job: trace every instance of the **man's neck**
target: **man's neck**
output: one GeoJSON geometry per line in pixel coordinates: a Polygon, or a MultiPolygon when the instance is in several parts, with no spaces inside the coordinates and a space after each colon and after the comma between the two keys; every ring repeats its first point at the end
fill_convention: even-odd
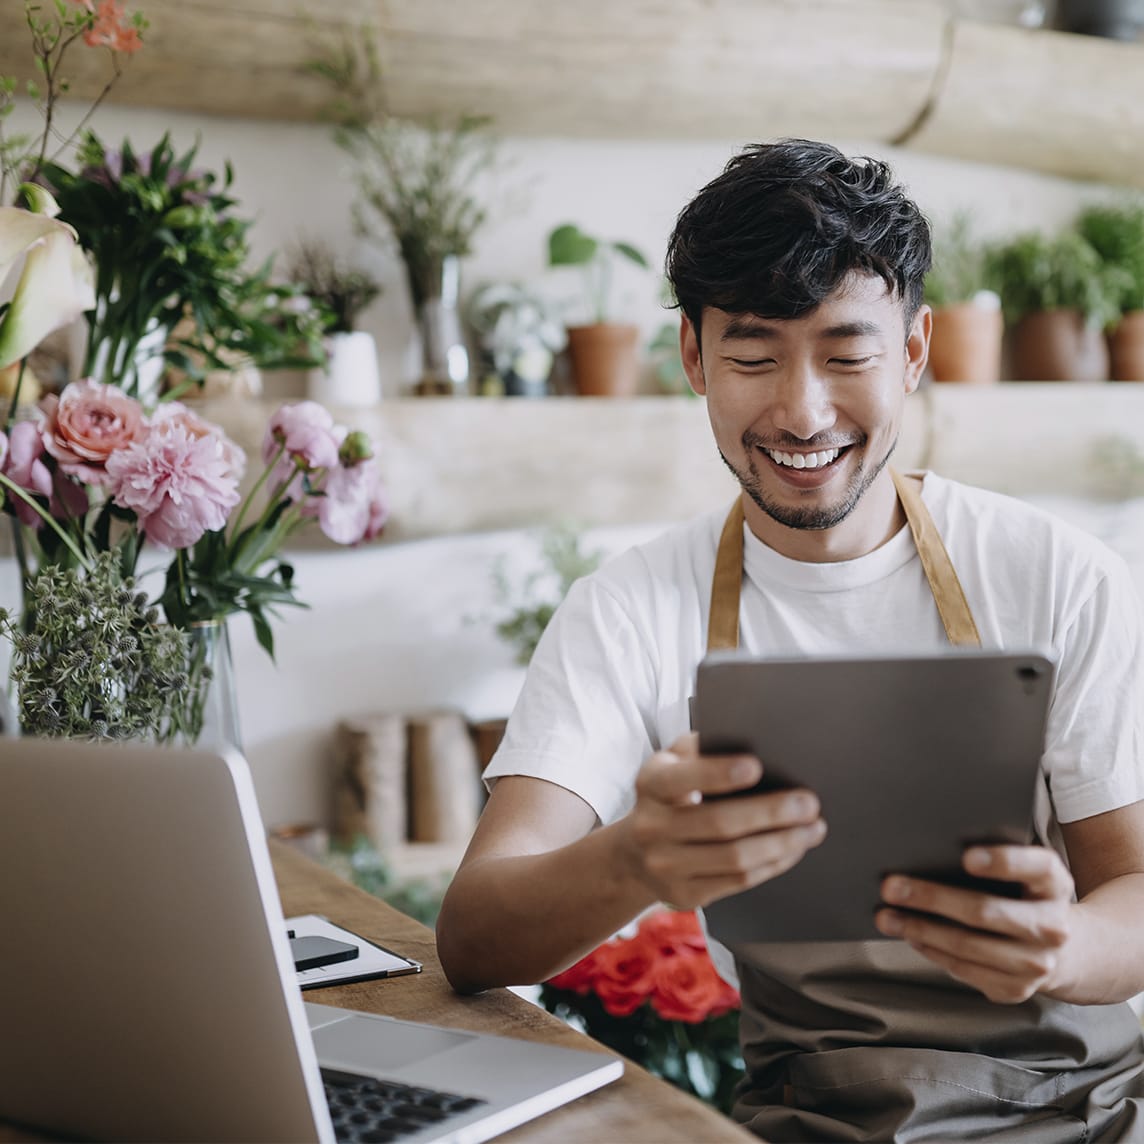
{"type": "Polygon", "coordinates": [[[795,529],[779,523],[762,510],[746,493],[742,494],[745,518],[752,533],[767,546],[788,559],[809,563],[833,563],[856,559],[880,547],[891,539],[907,522],[888,468],[884,468],[846,519],[832,528],[819,530],[795,529]]]}

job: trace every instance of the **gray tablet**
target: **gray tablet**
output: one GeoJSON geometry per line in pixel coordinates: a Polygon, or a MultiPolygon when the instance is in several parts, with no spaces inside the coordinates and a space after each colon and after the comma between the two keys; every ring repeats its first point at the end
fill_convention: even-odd
{"type": "Polygon", "coordinates": [[[903,658],[763,660],[735,652],[712,654],[699,667],[694,713],[702,753],[748,752],[763,760],[765,773],[758,788],[805,786],[819,795],[828,838],[792,869],[773,880],[711,904],[705,911],[711,933],[723,943],[862,940],[882,938],[873,923],[882,876],[893,871],[1012,894],[1014,885],[971,878],[960,868],[963,849],[974,842],[1030,842],[1033,808],[1054,673],[1053,663],[1042,654],[953,649],[933,656],[903,658]]]}

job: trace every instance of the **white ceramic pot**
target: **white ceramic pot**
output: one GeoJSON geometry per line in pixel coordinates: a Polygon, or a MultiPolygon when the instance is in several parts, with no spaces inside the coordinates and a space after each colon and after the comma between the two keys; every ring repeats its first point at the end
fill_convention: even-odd
{"type": "Polygon", "coordinates": [[[325,368],[309,370],[307,385],[308,396],[313,400],[330,407],[357,407],[375,405],[382,397],[376,344],[372,335],[364,331],[330,334],[325,341],[328,358],[325,368]]]}

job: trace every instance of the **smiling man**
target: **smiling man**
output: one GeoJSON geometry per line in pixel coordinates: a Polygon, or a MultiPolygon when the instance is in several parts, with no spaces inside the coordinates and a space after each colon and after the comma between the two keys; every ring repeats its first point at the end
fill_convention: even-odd
{"type": "Polygon", "coordinates": [[[542,980],[563,969],[657,901],[693,908],[783,874],[828,835],[812,791],[781,791],[727,800],[705,797],[754,785],[766,759],[700,756],[688,725],[688,698],[713,629],[727,617],[739,647],[777,656],[930,651],[947,644],[948,583],[930,581],[912,536],[916,527],[953,567],[960,621],[987,648],[1049,647],[1059,663],[1035,816],[1039,845],[971,848],[965,869],[1023,884],[1019,900],[890,876],[876,921],[889,942],[750,945],[711,953],[742,989],[745,1077],[734,1114],[769,1141],[981,1139],[1045,1143],[1144,1139],[1144,1047],[1127,999],[1144,990],[1144,638],[1138,604],[1123,564],[1094,540],[1021,503],[937,477],[901,477],[889,467],[907,397],[920,383],[932,320],[920,297],[931,254],[927,222],[880,161],[848,158],[826,144],[791,140],[745,150],[682,211],[671,240],[667,267],[681,310],[681,355],[692,387],[706,398],[716,446],[743,489],[736,502],[625,554],[574,586],[539,645],[503,745],[486,772],[491,798],[440,915],[438,945],[448,979],[462,991],[542,980]]]}

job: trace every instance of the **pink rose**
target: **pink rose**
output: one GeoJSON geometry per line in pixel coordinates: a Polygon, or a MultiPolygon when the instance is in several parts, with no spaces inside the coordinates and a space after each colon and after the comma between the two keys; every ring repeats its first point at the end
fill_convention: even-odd
{"type": "Polygon", "coordinates": [[[354,545],[379,535],[388,517],[388,507],[376,462],[371,459],[348,467],[338,464],[327,473],[320,484],[320,494],[307,503],[303,511],[308,515],[317,517],[322,531],[332,540],[340,544],[354,545]]]}
{"type": "Polygon", "coordinates": [[[269,463],[284,447],[284,454],[274,470],[274,478],[279,481],[292,481],[288,494],[297,501],[303,494],[299,470],[310,472],[332,468],[337,465],[340,438],[329,412],[318,403],[308,401],[280,407],[269,422],[263,444],[262,454],[264,462],[269,463]]]}
{"type": "Polygon", "coordinates": [[[142,406],[115,387],[86,379],[67,386],[60,397],[48,396],[40,404],[46,418],[42,429],[44,446],[57,460],[62,471],[95,484],[106,484],[104,465],[111,455],[143,437],[147,431],[142,406]]]}
{"type": "Polygon", "coordinates": [[[142,533],[155,543],[175,550],[193,545],[208,531],[223,529],[229,512],[239,500],[238,483],[222,440],[213,433],[198,437],[179,424],[169,424],[111,455],[107,462],[107,474],[115,504],[136,513],[142,533]]]}
{"type": "Polygon", "coordinates": [[[164,431],[175,426],[180,426],[191,436],[196,438],[213,437],[219,441],[224,456],[235,480],[241,480],[246,467],[246,455],[240,447],[225,435],[220,427],[203,419],[182,403],[173,401],[160,404],[150,418],[151,431],[164,431]]]}

